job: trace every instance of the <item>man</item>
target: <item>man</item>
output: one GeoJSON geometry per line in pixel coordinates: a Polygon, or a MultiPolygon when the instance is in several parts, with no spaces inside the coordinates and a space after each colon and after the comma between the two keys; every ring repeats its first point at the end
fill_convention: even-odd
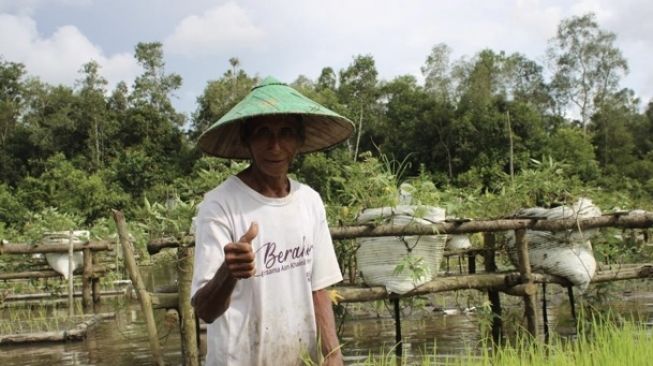
{"type": "Polygon", "coordinates": [[[202,135],[198,143],[203,151],[214,156],[251,160],[250,166],[206,194],[199,208],[196,223],[196,246],[192,293],[192,302],[199,317],[208,323],[206,365],[302,365],[302,359],[318,360],[320,350],[326,365],[342,365],[331,302],[325,288],[342,280],[329,232],[322,200],[312,188],[288,178],[288,169],[296,154],[325,149],[346,139],[353,131],[353,122],[306,98],[293,89],[272,78],[267,78],[246,97],[202,135]]]}

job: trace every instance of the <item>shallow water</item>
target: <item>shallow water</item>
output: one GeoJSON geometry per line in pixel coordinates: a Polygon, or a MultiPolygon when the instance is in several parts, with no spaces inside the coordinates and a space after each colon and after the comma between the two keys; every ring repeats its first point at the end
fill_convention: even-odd
{"type": "MultiPolygon", "coordinates": [[[[103,304],[96,308],[96,312],[116,312],[116,319],[104,321],[91,331],[84,341],[64,343],[46,343],[16,346],[0,346],[0,365],[35,366],[75,365],[116,366],[139,365],[152,365],[145,325],[138,302],[124,299],[103,299],[103,304]]],[[[464,307],[443,299],[442,295],[427,297],[426,305],[408,314],[408,309],[404,307],[402,318],[403,352],[410,360],[423,355],[436,355],[442,357],[468,354],[470,349],[478,351],[481,334],[480,325],[486,318],[478,311],[455,311],[464,307]]],[[[343,323],[341,330],[341,336],[346,364],[353,365],[362,362],[370,355],[393,355],[395,342],[395,323],[389,307],[371,312],[371,307],[351,304],[346,306],[354,316],[343,323]]],[[[628,287],[625,282],[613,291],[619,295],[613,303],[615,311],[622,313],[637,313],[641,322],[645,324],[653,324],[653,290],[643,288],[635,292],[625,291],[628,287]]],[[[156,311],[157,326],[166,364],[181,365],[180,338],[175,319],[166,318],[164,311],[156,311]]],[[[566,334],[572,333],[574,328],[569,325],[569,308],[562,290],[558,288],[550,295],[548,313],[551,330],[566,334]]],[[[519,298],[502,297],[505,316],[519,316],[521,309],[519,298]]],[[[145,277],[151,288],[162,278],[171,278],[173,268],[156,268],[145,277]]],[[[470,292],[470,296],[481,305],[485,298],[477,292],[470,292]]]]}

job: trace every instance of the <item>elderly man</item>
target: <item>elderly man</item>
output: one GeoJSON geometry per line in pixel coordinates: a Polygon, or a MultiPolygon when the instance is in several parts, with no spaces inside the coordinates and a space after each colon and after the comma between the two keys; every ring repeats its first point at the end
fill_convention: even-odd
{"type": "Polygon", "coordinates": [[[352,122],[303,96],[293,89],[272,78],[267,78],[201,136],[198,144],[205,153],[225,158],[250,159],[250,166],[206,194],[197,214],[195,265],[192,288],[192,302],[199,317],[208,322],[206,365],[301,365],[303,360],[319,361],[319,347],[326,365],[342,365],[331,302],[324,288],[342,280],[328,228],[324,206],[320,197],[312,188],[288,178],[288,169],[296,154],[325,149],[343,141],[354,131],[352,122]]]}

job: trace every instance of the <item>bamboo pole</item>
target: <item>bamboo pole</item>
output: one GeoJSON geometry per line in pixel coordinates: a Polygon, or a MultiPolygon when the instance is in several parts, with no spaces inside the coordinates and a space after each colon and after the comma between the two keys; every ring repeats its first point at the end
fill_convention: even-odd
{"type": "MultiPolygon", "coordinates": [[[[61,274],[53,270],[42,270],[40,271],[30,271],[14,272],[0,273],[0,280],[32,279],[33,278],[52,278],[61,277],[61,274]]],[[[94,277],[95,276],[100,275],[106,273],[107,269],[103,266],[95,266],[92,273],[94,277]]],[[[76,272],[79,273],[79,271],[76,272]]]]}
{"type": "MultiPolygon", "coordinates": [[[[653,227],[653,212],[645,212],[632,214],[620,213],[610,214],[588,219],[566,219],[552,220],[522,219],[518,218],[510,219],[442,222],[437,224],[423,225],[414,223],[403,226],[388,224],[329,227],[333,240],[349,239],[363,237],[392,236],[419,235],[448,234],[459,234],[483,232],[495,232],[522,229],[528,229],[545,231],[582,230],[591,228],[608,227],[633,228],[646,228],[653,227]]],[[[194,236],[190,235],[179,240],[171,238],[163,238],[151,241],[147,246],[149,254],[154,254],[165,248],[173,248],[182,245],[194,246],[194,236]]]]}
{"type": "Polygon", "coordinates": [[[163,359],[156,326],[150,297],[146,289],[135,260],[131,243],[129,237],[126,222],[123,213],[117,210],[113,210],[113,216],[116,223],[126,265],[128,271],[133,284],[135,288],[145,317],[149,341],[152,355],[156,365],[164,365],[163,359]]]}
{"type": "Polygon", "coordinates": [[[93,269],[92,260],[92,253],[90,249],[86,248],[83,252],[83,256],[84,264],[83,268],[82,285],[82,290],[83,296],[82,301],[84,309],[88,309],[92,303],[91,286],[93,269]]]}
{"type": "Polygon", "coordinates": [[[68,263],[68,299],[69,317],[72,317],[74,314],[74,305],[73,300],[74,300],[73,296],[74,290],[74,281],[73,270],[74,266],[73,255],[73,232],[71,229],[69,232],[69,240],[68,263]]]}
{"type": "Polygon", "coordinates": [[[576,230],[611,226],[626,228],[645,228],[653,226],[653,212],[648,212],[637,214],[627,215],[615,214],[579,220],[573,219],[546,220],[530,219],[512,219],[484,220],[461,222],[445,222],[427,225],[413,223],[403,226],[399,226],[390,224],[331,227],[330,231],[333,239],[346,239],[364,237],[445,234],[460,234],[480,232],[493,232],[522,229],[528,229],[546,231],[560,231],[569,229],[576,230]]]}
{"type": "MultiPolygon", "coordinates": [[[[339,296],[339,303],[349,303],[382,300],[392,297],[409,297],[426,294],[460,290],[498,291],[509,292],[514,287],[513,279],[521,277],[519,272],[502,272],[500,273],[486,273],[470,275],[439,277],[418,287],[407,293],[400,295],[388,293],[383,286],[366,287],[354,286],[337,286],[332,288],[339,296]]],[[[625,280],[648,278],[653,278],[653,264],[642,264],[638,267],[631,267],[623,269],[605,271],[596,273],[591,283],[600,283],[625,280]]],[[[154,308],[175,308],[179,301],[177,293],[156,293],[151,295],[154,308]]],[[[531,274],[534,283],[551,283],[566,287],[571,283],[562,277],[537,273],[531,274]]],[[[524,290],[524,292],[531,292],[531,290],[524,290]]]]}
{"type": "MultiPolygon", "coordinates": [[[[53,244],[49,245],[39,244],[35,245],[27,244],[10,244],[0,244],[0,255],[9,254],[24,254],[47,253],[67,253],[69,250],[69,244],[53,244]]],[[[112,249],[108,241],[77,243],[73,245],[73,251],[81,251],[87,248],[96,251],[109,251],[112,249]]]]}
{"type": "Polygon", "coordinates": [[[155,309],[177,309],[180,303],[179,296],[180,296],[178,292],[170,293],[164,293],[156,292],[150,294],[152,302],[152,307],[155,309]]]}
{"type": "MultiPolygon", "coordinates": [[[[58,298],[67,297],[68,294],[55,293],[51,293],[41,293],[19,294],[11,294],[6,296],[2,301],[9,302],[14,301],[37,300],[58,298]]],[[[121,290],[111,290],[103,291],[102,294],[106,296],[109,295],[127,295],[127,289],[123,289],[121,290]]],[[[79,298],[84,296],[83,292],[76,291],[74,293],[74,297],[79,298]]]]}
{"type": "MultiPolygon", "coordinates": [[[[94,273],[91,279],[92,289],[92,293],[93,303],[99,303],[101,300],[102,292],[100,288],[100,279],[95,272],[94,273]]],[[[93,269],[94,267],[95,269],[98,265],[98,256],[92,255],[91,260],[93,269]]]]}
{"type": "MultiPolygon", "coordinates": [[[[499,292],[495,290],[488,290],[488,299],[490,303],[492,315],[491,333],[494,344],[500,344],[502,336],[502,311],[499,292]]],[[[497,268],[495,258],[495,244],[496,246],[495,235],[492,233],[484,233],[484,249],[486,249],[484,256],[485,262],[484,264],[486,273],[491,273],[496,272],[497,268]]]]}
{"type": "Polygon", "coordinates": [[[536,339],[538,332],[536,304],[536,288],[533,281],[528,250],[528,244],[525,235],[527,230],[523,229],[519,229],[515,231],[515,235],[518,257],[518,265],[522,284],[529,286],[532,286],[533,291],[530,293],[524,293],[523,297],[525,310],[525,315],[527,323],[527,331],[536,339]]]}
{"type": "Polygon", "coordinates": [[[199,358],[196,334],[197,334],[195,316],[194,310],[191,304],[190,294],[193,269],[193,248],[185,247],[180,247],[177,254],[178,258],[178,303],[180,319],[180,328],[182,348],[183,365],[188,366],[199,366],[199,358]]]}

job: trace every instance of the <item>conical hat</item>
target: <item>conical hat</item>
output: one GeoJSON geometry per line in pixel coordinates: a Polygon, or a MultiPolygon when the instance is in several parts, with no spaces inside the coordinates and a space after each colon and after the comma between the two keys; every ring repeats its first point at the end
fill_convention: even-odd
{"type": "Polygon", "coordinates": [[[292,88],[271,77],[267,78],[253,88],[248,95],[201,135],[198,142],[199,147],[207,154],[219,157],[237,159],[246,159],[250,157],[247,147],[243,145],[240,136],[240,122],[263,116],[278,115],[300,115],[304,123],[305,131],[305,140],[298,152],[305,153],[326,149],[347,139],[354,132],[354,124],[348,119],[307,98],[292,88]]]}

